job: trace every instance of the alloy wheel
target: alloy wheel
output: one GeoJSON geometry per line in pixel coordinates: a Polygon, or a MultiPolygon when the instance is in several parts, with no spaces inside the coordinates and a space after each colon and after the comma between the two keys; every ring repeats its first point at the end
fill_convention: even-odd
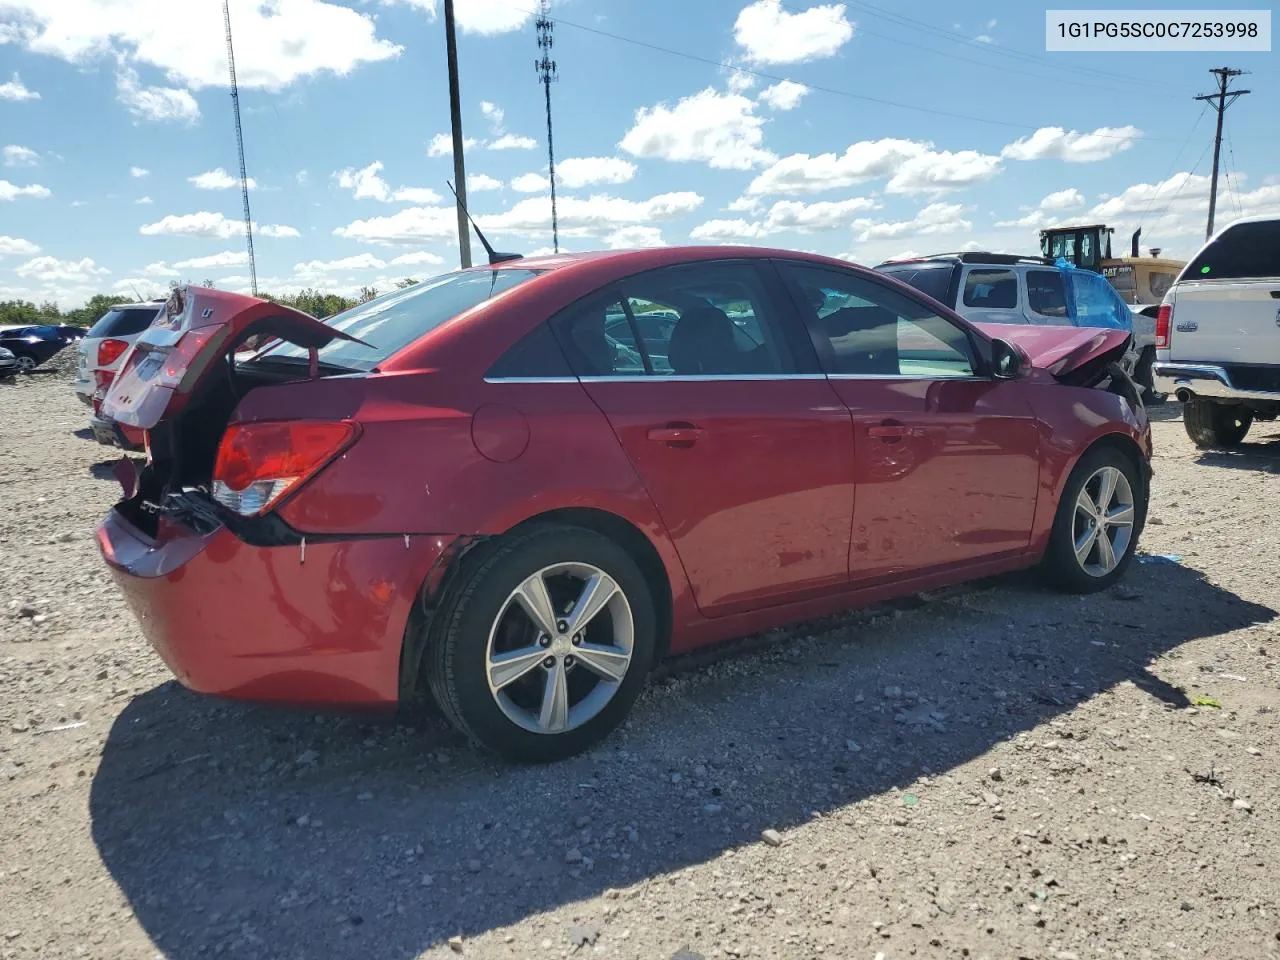
{"type": "Polygon", "coordinates": [[[523,581],[508,595],[491,627],[486,650],[486,677],[491,694],[507,719],[529,731],[542,734],[559,734],[578,728],[598,715],[614,696],[630,668],[635,636],[634,616],[625,594],[614,578],[592,564],[570,562],[545,567],[523,581]]]}
{"type": "Polygon", "coordinates": [[[29,373],[35,370],[37,366],[35,359],[26,355],[21,355],[17,357],[17,369],[22,373],[29,373]]]}
{"type": "Polygon", "coordinates": [[[1085,573],[1093,577],[1103,577],[1111,573],[1125,556],[1132,542],[1135,514],[1133,489],[1125,473],[1114,466],[1103,466],[1091,475],[1081,489],[1075,505],[1072,533],[1074,550],[1077,562],[1085,573]]]}

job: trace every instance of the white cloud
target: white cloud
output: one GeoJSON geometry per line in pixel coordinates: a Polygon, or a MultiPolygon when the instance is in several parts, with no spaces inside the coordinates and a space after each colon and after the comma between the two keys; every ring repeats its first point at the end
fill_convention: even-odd
{"type": "Polygon", "coordinates": [[[637,170],[636,164],[618,158],[602,157],[584,157],[582,158],[567,158],[556,165],[557,182],[567,188],[574,189],[589,185],[610,184],[619,184],[631,181],[637,170]]]}
{"type": "Polygon", "coordinates": [[[737,68],[731,68],[725,84],[731,93],[745,93],[752,89],[757,82],[757,77],[752,74],[737,68]]]}
{"type": "Polygon", "coordinates": [[[392,192],[390,186],[380,175],[383,165],[381,161],[376,161],[361,169],[347,168],[334,174],[340,188],[352,190],[355,199],[372,199],[386,202],[391,199],[392,192]]]}
{"type": "Polygon", "coordinates": [[[389,265],[397,266],[440,265],[444,263],[443,257],[425,250],[412,253],[402,254],[389,261],[389,265]]]}
{"type": "Polygon", "coordinates": [[[1083,205],[1086,201],[1083,195],[1077,188],[1068,188],[1051,193],[1043,198],[1038,207],[1044,210],[1056,210],[1069,209],[1083,205]]]}
{"type": "Polygon", "coordinates": [[[328,261],[315,260],[297,263],[294,269],[295,275],[299,277],[318,277],[328,274],[350,271],[362,270],[385,269],[387,263],[370,253],[362,253],[344,258],[328,261]]]}
{"type": "Polygon", "coordinates": [[[234,251],[228,250],[216,254],[199,257],[176,262],[173,267],[180,269],[200,269],[223,268],[248,264],[248,255],[246,251],[234,251]]]}
{"type": "Polygon", "coordinates": [[[859,215],[876,208],[878,204],[870,198],[856,197],[838,201],[820,201],[809,203],[792,200],[776,201],[762,220],[750,221],[740,218],[711,220],[697,226],[690,233],[691,239],[716,242],[738,242],[757,239],[783,231],[806,233],[826,231],[846,227],[858,221],[859,215]]]}
{"type": "Polygon", "coordinates": [[[620,249],[658,247],[666,245],[659,228],[648,226],[631,226],[622,228],[605,237],[605,244],[611,249],[620,249]]]}
{"type": "Polygon", "coordinates": [[[18,102],[40,99],[40,94],[29,89],[23,84],[18,73],[14,72],[11,80],[0,85],[0,100],[6,100],[18,102]]]}
{"type": "Polygon", "coordinates": [[[503,132],[503,126],[505,114],[502,108],[491,102],[487,101],[481,101],[480,105],[482,114],[489,120],[493,127],[495,134],[499,134],[503,132]]]}
{"type": "Polygon", "coordinates": [[[41,248],[37,245],[24,239],[0,234],[0,256],[17,255],[30,256],[39,253],[41,248]]]}
{"type": "MultiPolygon", "coordinates": [[[[471,193],[486,191],[498,190],[502,188],[502,181],[485,174],[472,174],[467,176],[467,190],[471,193]]],[[[425,200],[419,202],[438,202],[438,196],[435,200],[425,200]]]]}
{"type": "MultiPolygon", "coordinates": [[[[638,201],[602,195],[585,198],[567,197],[557,200],[560,237],[612,235],[624,227],[656,223],[686,215],[699,207],[704,198],[693,192],[676,192],[638,201]]],[[[427,240],[450,240],[457,234],[456,210],[451,206],[421,206],[403,209],[391,215],[355,221],[334,231],[335,235],[363,242],[385,244],[417,244],[427,240]]],[[[537,236],[551,234],[550,198],[541,196],[523,199],[505,212],[476,216],[482,228],[489,234],[513,233],[537,236]]]]}
{"type": "Polygon", "coordinates": [[[35,151],[24,146],[16,145],[6,145],[3,149],[3,165],[9,167],[19,167],[36,166],[39,162],[39,154],[35,151]]]}
{"type": "MultiPolygon", "coordinates": [[[[189,177],[188,181],[198,188],[205,190],[214,190],[240,188],[240,180],[229,174],[222,166],[213,170],[189,177]]],[[[247,177],[248,189],[253,190],[258,187],[253,177],[247,177]]]]}
{"type": "Polygon", "coordinates": [[[989,179],[1000,171],[1000,158],[971,151],[937,151],[930,142],[888,138],[874,141],[859,141],[849,146],[843,154],[827,153],[815,156],[799,153],[782,158],[760,173],[747,187],[747,195],[803,195],[852,186],[882,177],[888,177],[887,192],[903,194],[946,191],[989,179]]]}
{"type": "Polygon", "coordinates": [[[140,84],[137,72],[131,68],[122,65],[117,76],[117,97],[135,116],[155,122],[174,121],[192,123],[200,117],[199,105],[187,89],[155,86],[144,86],[140,84]]]}
{"type": "Polygon", "coordinates": [[[150,170],[136,166],[130,167],[130,175],[134,178],[144,178],[150,175],[150,170]]]}
{"type": "Polygon", "coordinates": [[[162,278],[180,276],[179,271],[172,268],[166,263],[162,261],[158,261],[147,265],[139,271],[145,276],[162,278]]]}
{"type": "Polygon", "coordinates": [[[758,213],[763,205],[763,201],[757,196],[741,196],[730,203],[726,209],[731,212],[749,213],[754,214],[758,213]]]}
{"type": "Polygon", "coordinates": [[[441,195],[436,191],[430,188],[420,187],[402,187],[396,189],[392,195],[392,200],[399,202],[406,202],[416,204],[433,204],[441,202],[441,195]]]}
{"type": "MultiPolygon", "coordinates": [[[[154,223],[142,225],[138,230],[143,236],[184,236],[224,240],[243,235],[244,226],[242,220],[229,218],[220,213],[205,211],[182,215],[168,215],[154,223]]],[[[255,233],[265,237],[296,237],[300,234],[292,226],[270,225],[261,225],[254,223],[253,228],[255,233]]]]}
{"type": "Polygon", "coordinates": [[[135,205],[150,205],[154,202],[150,196],[142,196],[135,201],[135,205]]]}
{"type": "Polygon", "coordinates": [[[298,185],[306,185],[309,180],[309,172],[305,169],[301,169],[295,175],[295,180],[298,185]]]}
{"type": "Polygon", "coordinates": [[[488,143],[487,148],[491,150],[530,149],[537,147],[537,141],[530,137],[511,134],[505,134],[488,143]]]}
{"type": "Polygon", "coordinates": [[[964,209],[960,204],[932,203],[920,210],[912,219],[904,221],[875,221],[867,219],[854,221],[853,227],[857,230],[856,239],[860,242],[898,237],[965,232],[972,229],[972,223],[963,218],[964,209]]]}
{"type": "MultiPolygon", "coordinates": [[[[427,156],[434,157],[452,156],[453,148],[451,135],[446,133],[437,133],[430,141],[427,150],[427,156]]],[[[464,136],[463,144],[464,152],[475,147],[479,143],[476,139],[464,136]]]]}
{"type": "Polygon", "coordinates": [[[1090,133],[1083,133],[1073,130],[1069,132],[1060,127],[1042,127],[1029,136],[1020,138],[1004,147],[1000,155],[1007,159],[1027,161],[1033,160],[1056,159],[1074,163],[1086,163],[1104,160],[1130,148],[1142,132],[1134,126],[1119,127],[1101,127],[1090,133]]]}
{"type": "Polygon", "coordinates": [[[538,192],[549,189],[550,183],[549,178],[539,173],[528,173],[516,177],[511,180],[509,185],[518,192],[529,193],[538,192]]]}
{"type": "Polygon", "coordinates": [[[974,38],[975,42],[986,44],[995,44],[996,42],[993,37],[987,34],[979,34],[974,38]]]}
{"type": "MultiPolygon", "coordinates": [[[[13,23],[12,38],[31,52],[55,56],[80,65],[104,57],[157,68],[173,84],[192,89],[227,86],[226,52],[221,3],[175,3],[170,0],[128,0],[126,15],[119,0],[5,0],[5,8],[13,23]]],[[[398,57],[403,48],[377,37],[373,16],[327,0],[276,0],[267,4],[256,0],[232,0],[231,9],[236,45],[237,80],[241,88],[277,89],[324,71],[343,77],[362,64],[398,57]]]]}
{"type": "Polygon", "coordinates": [[[734,26],[734,38],[743,49],[748,61],[761,64],[797,63],[834,55],[854,35],[854,24],[846,18],[844,3],[817,5],[795,14],[784,9],[781,0],[757,0],[740,11],[734,26]]]}
{"type": "Polygon", "coordinates": [[[709,87],[699,92],[680,99],[673,108],[665,103],[637,109],[633,126],[619,143],[620,148],[635,157],[656,157],[677,162],[692,161],[704,162],[713,168],[743,170],[774,161],[775,156],[763,147],[763,119],[754,113],[755,102],[741,94],[721,93],[709,87]]]}
{"type": "Polygon", "coordinates": [[[793,109],[798,106],[804,95],[810,92],[808,87],[803,84],[788,80],[783,80],[763,89],[760,93],[758,99],[775,110],[786,111],[793,109]]]}
{"type": "Polygon", "coordinates": [[[455,14],[457,26],[462,32],[489,36],[519,30],[534,19],[537,3],[513,2],[509,0],[457,0],[455,14]]]}
{"type": "Polygon", "coordinates": [[[0,179],[0,201],[10,201],[16,198],[25,196],[44,199],[52,195],[48,188],[38,184],[33,184],[25,186],[18,186],[4,179],[0,179]]]}
{"type": "Polygon", "coordinates": [[[15,268],[13,272],[22,277],[43,282],[65,282],[88,281],[111,272],[107,269],[98,267],[93,259],[85,258],[78,261],[61,260],[51,256],[34,257],[15,268]]]}
{"type": "Polygon", "coordinates": [[[117,281],[112,284],[113,289],[132,294],[141,299],[160,292],[154,280],[149,280],[144,278],[128,277],[117,281]]]}

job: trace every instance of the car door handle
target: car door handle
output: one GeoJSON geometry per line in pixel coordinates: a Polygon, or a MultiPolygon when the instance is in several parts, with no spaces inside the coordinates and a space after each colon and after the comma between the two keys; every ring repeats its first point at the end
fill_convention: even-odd
{"type": "Polygon", "coordinates": [[[880,424],[868,428],[868,437],[880,439],[886,442],[895,442],[901,440],[909,434],[908,428],[904,425],[895,421],[885,421],[880,424]]]}
{"type": "Polygon", "coordinates": [[[705,432],[691,423],[679,422],[673,422],[664,425],[649,428],[647,435],[648,440],[681,446],[692,446],[705,432]]]}

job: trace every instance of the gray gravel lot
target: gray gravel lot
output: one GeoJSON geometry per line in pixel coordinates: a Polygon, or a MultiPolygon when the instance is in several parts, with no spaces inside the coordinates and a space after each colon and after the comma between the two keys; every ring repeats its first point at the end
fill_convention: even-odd
{"type": "Polygon", "coordinates": [[[1186,440],[1174,406],[1160,412],[1153,512],[1141,549],[1149,555],[1114,592],[1085,599],[1052,594],[1017,576],[752,639],[662,671],[627,726],[592,755],[547,768],[507,767],[473,753],[432,714],[387,717],[314,714],[223,703],[184,692],[145,644],[103,568],[91,533],[117,490],[64,371],[0,387],[0,957],[195,958],[636,957],[1250,958],[1280,956],[1280,718],[1279,521],[1270,498],[1280,492],[1280,427],[1262,424],[1239,455],[1200,455],[1186,440]]]}

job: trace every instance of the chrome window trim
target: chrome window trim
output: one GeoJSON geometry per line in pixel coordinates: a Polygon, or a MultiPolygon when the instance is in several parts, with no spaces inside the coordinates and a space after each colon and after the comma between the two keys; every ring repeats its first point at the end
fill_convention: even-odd
{"type": "Polygon", "coordinates": [[[492,384],[497,383],[579,383],[578,378],[574,377],[551,376],[545,377],[486,377],[483,382],[492,384]]]}
{"type": "Polygon", "coordinates": [[[818,381],[827,379],[827,375],[819,373],[800,374],[665,375],[661,374],[647,375],[643,374],[606,376],[596,375],[577,377],[484,377],[484,383],[582,383],[594,382],[617,383],[646,382],[660,383],[667,382],[703,382],[726,381],[753,382],[791,380],[818,381]]]}
{"type": "Polygon", "coordinates": [[[911,381],[928,380],[971,380],[986,381],[992,378],[974,374],[933,375],[899,374],[860,374],[843,373],[828,375],[829,379],[842,381],[851,380],[907,380],[911,381]]]}

